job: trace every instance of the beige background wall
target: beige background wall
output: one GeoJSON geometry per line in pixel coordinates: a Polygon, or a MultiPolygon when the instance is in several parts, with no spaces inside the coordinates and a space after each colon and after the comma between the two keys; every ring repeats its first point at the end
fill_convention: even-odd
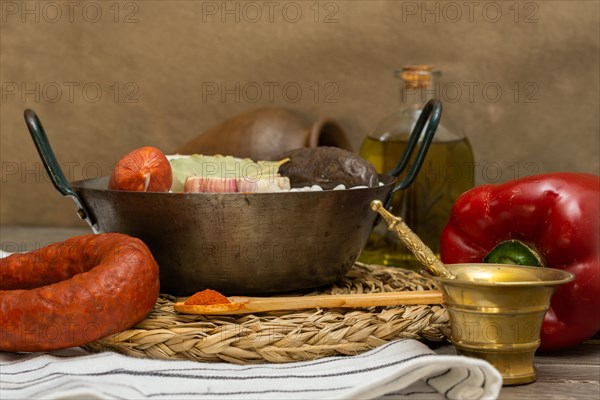
{"type": "Polygon", "coordinates": [[[23,109],[32,107],[41,118],[70,180],[108,174],[114,161],[134,147],[155,144],[167,152],[225,118],[259,106],[281,106],[304,113],[309,117],[330,116],[342,123],[358,149],[362,137],[377,120],[394,110],[398,103],[397,85],[392,72],[403,63],[432,63],[443,69],[441,97],[445,104],[445,116],[453,119],[470,137],[478,163],[477,183],[505,180],[532,172],[573,171],[599,173],[599,75],[599,2],[593,1],[504,2],[338,1],[236,1],[77,1],[2,1],[0,37],[1,129],[0,153],[1,163],[0,224],[81,225],[70,201],[59,196],[45,176],[22,119],[23,109]],[[257,100],[256,86],[264,88],[257,100]],[[206,92],[218,86],[218,93],[206,92]]]}

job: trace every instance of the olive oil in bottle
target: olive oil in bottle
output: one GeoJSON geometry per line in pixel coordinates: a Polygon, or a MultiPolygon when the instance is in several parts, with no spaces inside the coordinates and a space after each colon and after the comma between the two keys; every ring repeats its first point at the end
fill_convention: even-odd
{"type": "MultiPolygon", "coordinates": [[[[439,241],[442,230],[448,221],[452,204],[460,194],[474,186],[474,163],[472,150],[468,140],[447,122],[447,118],[443,115],[423,164],[414,182],[406,190],[396,193],[392,203],[392,212],[402,217],[410,228],[439,256],[439,241]]],[[[360,155],[373,164],[379,173],[386,173],[393,169],[400,159],[421,109],[427,101],[435,95],[436,80],[440,73],[429,66],[409,66],[403,68],[398,74],[401,80],[402,107],[395,113],[382,120],[364,140],[360,150],[360,155]]],[[[363,262],[417,269],[423,267],[414,256],[400,241],[395,234],[387,229],[384,223],[380,223],[373,231],[359,258],[363,262]]],[[[405,176],[401,175],[399,181],[405,176]]],[[[406,170],[410,169],[410,163],[406,170]]]]}

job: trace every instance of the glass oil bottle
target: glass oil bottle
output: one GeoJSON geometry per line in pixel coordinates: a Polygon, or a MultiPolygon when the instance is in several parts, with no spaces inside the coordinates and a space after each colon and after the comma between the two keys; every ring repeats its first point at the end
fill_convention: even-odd
{"type": "MultiPolygon", "coordinates": [[[[449,218],[452,205],[458,196],[474,186],[474,158],[470,143],[464,135],[448,121],[444,113],[421,169],[412,185],[396,194],[392,202],[392,211],[403,218],[409,227],[439,256],[439,241],[441,233],[449,218]]],[[[362,157],[373,164],[379,173],[386,173],[393,169],[400,159],[419,114],[425,103],[439,92],[438,81],[441,72],[428,65],[404,66],[396,75],[400,80],[401,105],[399,109],[379,122],[363,141],[360,151],[362,157]]],[[[387,230],[385,224],[381,223],[374,229],[358,260],[368,263],[397,266],[417,270],[422,267],[411,252],[398,240],[395,234],[387,230]]]]}

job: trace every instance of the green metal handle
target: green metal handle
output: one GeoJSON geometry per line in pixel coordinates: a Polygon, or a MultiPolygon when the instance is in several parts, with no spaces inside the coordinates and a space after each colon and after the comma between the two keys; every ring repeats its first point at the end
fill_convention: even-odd
{"type": "Polygon", "coordinates": [[[56,189],[62,194],[66,196],[77,196],[63,172],[54,154],[42,125],[34,111],[27,109],[24,113],[24,118],[37,150],[43,162],[44,166],[50,177],[56,189]]]}
{"type": "Polygon", "coordinates": [[[414,162],[405,178],[397,185],[393,188],[392,193],[405,189],[412,184],[418,173],[423,163],[440,121],[442,112],[442,103],[437,99],[431,99],[425,105],[422,110],[410,136],[406,147],[404,150],[400,160],[394,169],[387,173],[389,175],[398,177],[405,169],[414,152],[416,145],[423,133],[426,124],[429,119],[429,123],[426,128],[414,162]]]}
{"type": "MultiPolygon", "coordinates": [[[[386,210],[390,211],[393,198],[395,193],[400,190],[404,190],[412,184],[416,177],[424,161],[431,143],[438,127],[442,112],[442,103],[436,99],[431,99],[425,105],[422,110],[410,136],[406,147],[404,150],[400,160],[394,169],[387,173],[392,176],[397,177],[404,171],[415,150],[417,144],[423,134],[423,138],[415,157],[415,162],[411,167],[406,177],[394,187],[388,196],[384,206],[386,210]],[[425,124],[429,119],[429,123],[425,129],[425,124]]],[[[380,216],[377,216],[374,225],[380,224],[380,216]]]]}
{"type": "Polygon", "coordinates": [[[58,162],[49,142],[43,127],[39,119],[33,110],[27,109],[24,113],[24,118],[34,143],[46,170],[50,177],[54,186],[62,195],[71,197],[78,208],[77,212],[80,218],[86,221],[90,226],[94,233],[99,233],[98,225],[93,219],[92,215],[88,211],[80,197],[74,190],[65,176],[58,162]]]}

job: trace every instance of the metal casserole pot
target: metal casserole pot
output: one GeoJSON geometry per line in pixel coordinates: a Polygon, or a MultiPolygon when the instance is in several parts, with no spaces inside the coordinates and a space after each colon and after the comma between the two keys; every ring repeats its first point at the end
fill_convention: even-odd
{"type": "Polygon", "coordinates": [[[206,288],[216,289],[229,295],[269,293],[311,288],[332,283],[342,277],[357,259],[376,221],[376,214],[370,210],[370,202],[376,198],[389,205],[393,194],[408,187],[415,177],[427,152],[441,116],[441,102],[434,100],[426,104],[410,138],[409,143],[396,168],[387,175],[379,175],[383,186],[333,191],[262,193],[245,194],[173,193],[116,191],[107,189],[108,176],[68,183],[55,157],[41,123],[33,111],[25,110],[25,119],[37,149],[56,188],[64,195],[72,197],[78,207],[78,215],[88,222],[94,232],[121,232],[141,239],[147,244],[159,264],[162,292],[177,295],[187,295],[206,288]],[[425,132],[413,164],[403,180],[394,186],[395,179],[405,170],[423,131],[425,132]]]}

